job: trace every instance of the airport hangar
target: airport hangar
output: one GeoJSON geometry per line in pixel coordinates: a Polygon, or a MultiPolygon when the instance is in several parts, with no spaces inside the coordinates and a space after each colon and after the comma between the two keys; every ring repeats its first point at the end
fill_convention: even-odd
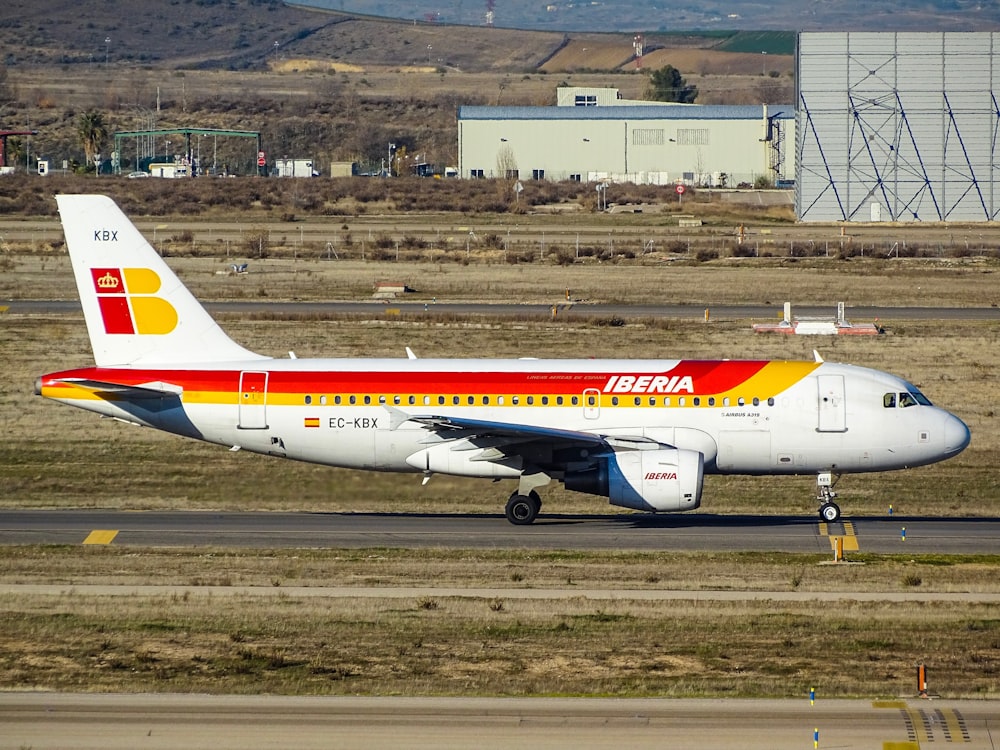
{"type": "Polygon", "coordinates": [[[800,221],[842,222],[915,221],[996,221],[1000,212],[1000,101],[996,92],[1000,81],[1000,32],[800,32],[796,58],[796,105],[779,107],[671,105],[619,100],[614,89],[559,88],[559,107],[461,107],[459,113],[459,174],[464,177],[504,177],[663,183],[727,187],[758,183],[760,176],[775,185],[794,180],[796,215],[800,221]]]}
{"type": "Polygon", "coordinates": [[[501,178],[593,182],[630,182],[640,184],[680,184],[717,187],[760,184],[761,179],[772,185],[794,178],[794,109],[790,106],[742,106],[662,104],[619,100],[614,89],[562,88],[558,106],[461,106],[458,113],[459,176],[466,178],[501,178]]]}

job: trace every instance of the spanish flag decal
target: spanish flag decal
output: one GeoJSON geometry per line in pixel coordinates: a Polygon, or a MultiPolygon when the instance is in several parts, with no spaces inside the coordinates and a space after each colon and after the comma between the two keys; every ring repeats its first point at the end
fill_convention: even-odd
{"type": "Polygon", "coordinates": [[[309,428],[316,428],[320,427],[320,418],[316,417],[305,417],[304,420],[304,427],[309,428]]]}

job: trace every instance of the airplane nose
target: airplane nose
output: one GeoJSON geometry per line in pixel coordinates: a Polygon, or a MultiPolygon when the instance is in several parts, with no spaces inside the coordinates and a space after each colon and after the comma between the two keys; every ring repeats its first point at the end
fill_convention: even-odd
{"type": "Polygon", "coordinates": [[[959,453],[967,447],[971,439],[971,434],[967,425],[961,420],[953,415],[949,414],[945,419],[944,428],[944,449],[946,453],[950,455],[959,453]]]}

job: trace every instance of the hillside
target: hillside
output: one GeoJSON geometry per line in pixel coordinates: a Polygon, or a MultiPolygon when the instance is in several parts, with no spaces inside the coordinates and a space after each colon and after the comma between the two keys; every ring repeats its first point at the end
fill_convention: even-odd
{"type": "MultiPolygon", "coordinates": [[[[641,98],[648,83],[645,71],[671,63],[699,87],[701,104],[790,102],[793,34],[650,34],[643,70],[636,70],[630,34],[532,32],[381,20],[338,13],[308,11],[261,0],[79,0],[9,0],[0,13],[0,41],[7,54],[0,71],[0,127],[38,129],[28,145],[15,138],[10,143],[11,161],[31,169],[34,157],[74,166],[84,161],[76,124],[82,111],[100,112],[110,133],[143,129],[206,128],[260,131],[268,155],[358,162],[377,171],[391,141],[437,165],[456,164],[456,109],[463,104],[553,105],[558,85],[617,87],[625,98],[641,98]],[[724,51],[744,44],[769,54],[724,51]]],[[[256,151],[212,138],[212,161],[243,174],[254,170],[256,151]]],[[[152,145],[166,158],[179,142],[165,137],[152,145]]],[[[122,146],[126,161],[136,155],[134,144],[122,146]]]]}
{"type": "Polygon", "coordinates": [[[419,21],[435,18],[438,22],[479,26],[485,25],[488,5],[493,7],[493,23],[498,27],[573,32],[601,30],[627,33],[730,29],[840,30],[977,31],[1000,28],[1000,5],[979,0],[884,0],[878,4],[866,5],[853,0],[728,0],[724,3],[707,3],[702,0],[618,0],[545,0],[449,0],[294,0],[303,5],[419,21]]]}

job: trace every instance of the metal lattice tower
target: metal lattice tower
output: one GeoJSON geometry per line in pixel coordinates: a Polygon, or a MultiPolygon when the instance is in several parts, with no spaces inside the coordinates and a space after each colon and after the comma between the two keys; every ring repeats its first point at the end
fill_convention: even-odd
{"type": "Polygon", "coordinates": [[[888,33],[801,33],[798,54],[798,114],[797,143],[799,172],[796,193],[796,209],[800,220],[895,221],[994,221],[1000,211],[1000,195],[994,195],[994,178],[1000,165],[1000,117],[995,90],[1000,73],[995,58],[1000,35],[992,32],[888,33]]]}

